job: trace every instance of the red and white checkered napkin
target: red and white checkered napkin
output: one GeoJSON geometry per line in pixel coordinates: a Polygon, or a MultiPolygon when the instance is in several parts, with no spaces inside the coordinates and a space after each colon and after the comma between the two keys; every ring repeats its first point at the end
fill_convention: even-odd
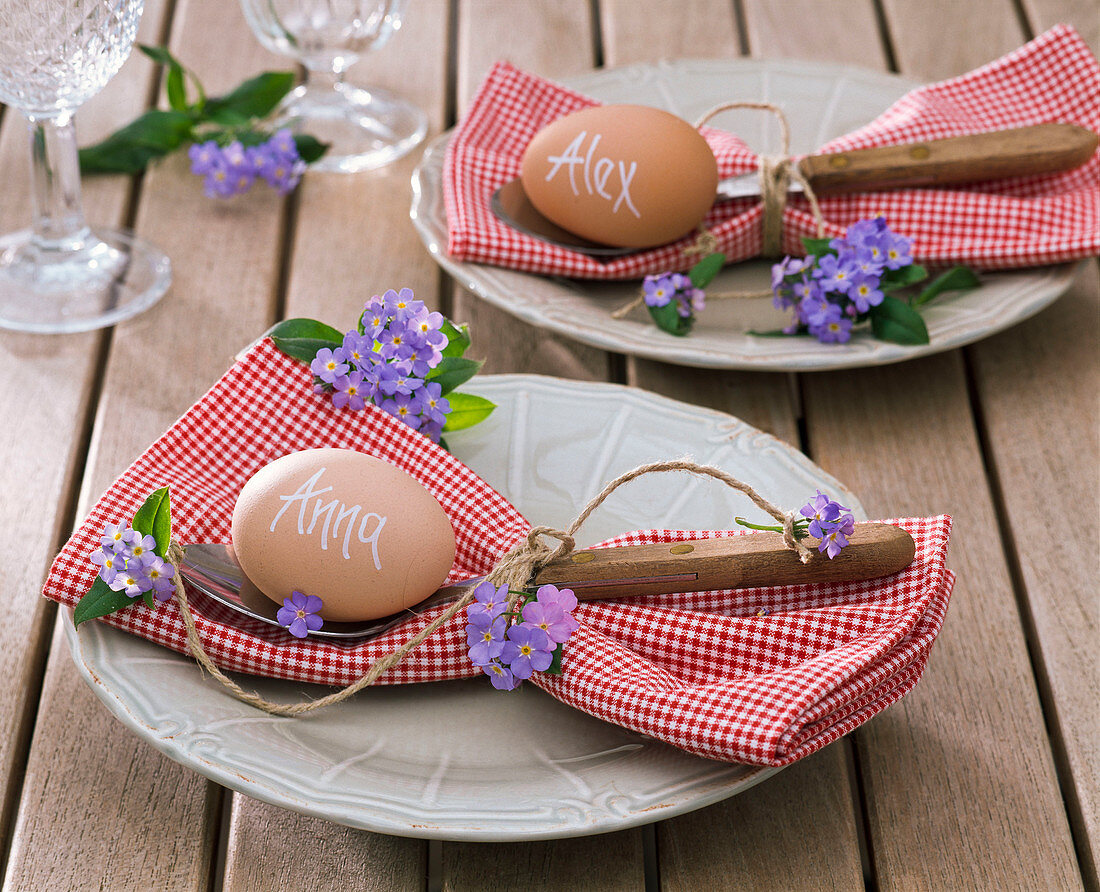
{"type": "MultiPolygon", "coordinates": [[[[917,557],[912,566],[888,580],[847,585],[787,587],[641,598],[628,602],[587,602],[578,607],[579,630],[567,646],[562,677],[536,676],[537,683],[558,698],[589,713],[711,758],[780,765],[805,755],[850,730],[905,693],[918,679],[946,609],[953,578],[944,565],[950,523],[948,517],[899,521],[917,540],[917,557]]],[[[484,574],[530,527],[510,503],[449,454],[382,411],[342,412],[311,392],[311,376],[305,364],[288,359],[266,339],[252,348],[212,389],[141,456],[103,496],[57,557],[46,581],[44,595],[72,607],[92,584],[97,568],[88,560],[106,523],[130,519],[150,491],[170,485],[174,534],[177,542],[228,541],[231,512],[240,488],[253,473],[280,454],[320,446],[351,448],[378,456],[408,471],[437,497],[456,531],[457,556],[450,580],[484,574]]],[[[430,611],[379,638],[348,648],[316,639],[292,640],[281,630],[218,607],[196,606],[196,626],[211,659],[226,670],[343,686],[363,675],[373,661],[397,648],[438,615],[430,611]]],[[[468,660],[463,616],[439,630],[379,681],[384,684],[432,681],[478,675],[468,660]]],[[[187,654],[184,628],[174,601],[149,610],[142,604],[100,620],[187,654]]],[[[672,540],[730,533],[649,531],[629,533],[609,544],[672,540]]]]}
{"type": "MultiPolygon", "coordinates": [[[[934,265],[961,263],[986,269],[1034,266],[1100,254],[1100,153],[1084,166],[1068,173],[1005,180],[952,189],[915,189],[824,198],[820,203],[829,235],[842,235],[849,224],[882,213],[893,230],[913,238],[917,260],[934,265]]],[[[692,238],[606,262],[559,248],[513,230],[493,217],[488,200],[497,187],[518,176],[522,153],[535,133],[560,116],[599,103],[501,62],[492,69],[446,149],[443,185],[449,231],[448,254],[458,260],[487,263],[525,271],[595,279],[629,279],[686,267],[682,252],[692,238]]],[[[1100,64],[1074,29],[1061,24],[1006,56],[962,76],[911,91],[873,122],[818,149],[831,152],[941,138],[1048,122],[1070,122],[1100,132],[1100,64]]],[[[762,208],[758,199],[740,199],[717,204],[704,221],[730,260],[742,260],[760,254],[762,208]]],[[[704,127],[723,177],[755,170],[758,157],[731,134],[704,127]]],[[[783,251],[801,255],[801,237],[817,235],[806,200],[792,194],[784,214],[783,251]]]]}

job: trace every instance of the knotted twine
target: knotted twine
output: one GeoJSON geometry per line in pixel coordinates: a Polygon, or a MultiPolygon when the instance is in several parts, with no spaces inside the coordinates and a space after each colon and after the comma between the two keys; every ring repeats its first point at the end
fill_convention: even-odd
{"type": "MultiPolygon", "coordinates": [[[[757,101],[732,101],[719,104],[707,111],[694,125],[697,130],[719,113],[742,108],[772,112],[779,121],[781,136],[781,154],[759,156],[758,170],[763,208],[762,223],[762,257],[777,258],[781,253],[783,217],[787,202],[791,179],[801,184],[815,221],[819,238],[824,237],[824,221],[816,195],[806,178],[790,153],[790,133],[788,121],[782,109],[772,103],[757,101]]],[[[700,223],[698,235],[694,243],[682,251],[685,257],[704,257],[718,250],[718,239],[700,223]]],[[[756,299],[773,295],[770,290],[718,292],[708,294],[706,299],[756,299]]],[[[634,309],[644,303],[644,292],[611,314],[614,319],[623,318],[634,309]]]]}
{"type": "MultiPolygon", "coordinates": [[[[669,471],[684,471],[700,476],[713,478],[742,493],[783,526],[784,545],[796,552],[803,563],[810,561],[813,555],[794,535],[797,511],[784,512],[762,497],[750,486],[718,468],[699,464],[685,459],[645,464],[623,474],[611,481],[594,497],[565,531],[542,525],[533,527],[526,537],[501,557],[485,579],[495,586],[507,585],[509,590],[509,610],[513,609],[521,593],[543,566],[572,552],[575,546],[574,534],[595,509],[618,487],[645,474],[669,471]],[[542,537],[557,539],[559,544],[553,549],[542,541],[542,537]]],[[[174,568],[175,596],[185,628],[189,650],[202,667],[240,700],[273,715],[299,716],[345,700],[374,683],[381,675],[401,662],[413,649],[466,608],[474,599],[473,586],[442,613],[399,648],[373,662],[366,673],[350,685],[320,698],[292,704],[275,703],[242,688],[214,664],[201,642],[189,604],[180,564],[184,556],[183,550],[173,541],[166,551],[165,558],[174,568]]]]}

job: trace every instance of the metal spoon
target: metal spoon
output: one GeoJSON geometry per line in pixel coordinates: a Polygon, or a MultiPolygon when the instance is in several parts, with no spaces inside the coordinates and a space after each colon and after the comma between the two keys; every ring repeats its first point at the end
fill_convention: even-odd
{"type": "MultiPolygon", "coordinates": [[[[551,584],[572,589],[580,601],[645,595],[871,579],[895,573],[910,565],[916,548],[910,534],[890,524],[857,524],[849,545],[833,561],[815,553],[810,563],[802,564],[795,553],[785,546],[779,533],[755,532],[750,535],[576,551],[541,568],[533,585],[551,584]]],[[[279,605],[262,594],[245,576],[227,543],[200,543],[185,546],[180,571],[189,587],[221,604],[255,620],[283,628],[276,618],[279,605]]],[[[375,637],[428,609],[453,602],[485,577],[477,577],[443,587],[407,611],[378,619],[352,623],[328,622],[310,636],[354,643],[375,637]]]]}
{"type": "MultiPolygon", "coordinates": [[[[1050,123],[944,139],[805,157],[798,165],[817,195],[908,187],[937,186],[1067,171],[1080,166],[1094,157],[1100,137],[1087,128],[1065,123],[1050,123]]],[[[646,249],[604,246],[574,235],[546,218],[531,202],[518,178],[496,189],[490,200],[491,211],[504,223],[521,232],[554,245],[606,261],[646,249]]],[[[754,172],[719,181],[716,201],[760,195],[759,176],[754,172]]],[[[802,185],[792,179],[789,191],[802,192],[802,185]]]]}

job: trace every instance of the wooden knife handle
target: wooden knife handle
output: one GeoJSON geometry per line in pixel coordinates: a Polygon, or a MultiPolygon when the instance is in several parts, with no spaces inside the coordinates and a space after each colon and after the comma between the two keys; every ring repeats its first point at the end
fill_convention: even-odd
{"type": "Polygon", "coordinates": [[[749,535],[578,551],[546,565],[536,576],[536,584],[551,584],[571,588],[580,600],[669,593],[731,589],[805,583],[856,581],[890,575],[908,567],[915,554],[915,545],[909,533],[889,524],[858,523],[849,543],[833,561],[816,552],[807,564],[783,544],[781,533],[755,532],[749,535]]]}
{"type": "Polygon", "coordinates": [[[800,162],[800,168],[816,192],[873,191],[892,188],[941,185],[1065,171],[1078,167],[1091,159],[1100,140],[1094,131],[1073,124],[1051,123],[951,138],[807,157],[800,162]]]}

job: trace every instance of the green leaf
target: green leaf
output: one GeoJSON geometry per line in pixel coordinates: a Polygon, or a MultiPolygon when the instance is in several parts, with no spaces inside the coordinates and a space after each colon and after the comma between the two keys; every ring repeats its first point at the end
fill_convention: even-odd
{"type": "Polygon", "coordinates": [[[310,364],[319,350],[324,348],[335,349],[342,344],[344,335],[334,328],[317,320],[306,318],[295,318],[276,323],[265,335],[271,337],[277,349],[290,357],[310,364]]]}
{"type": "Polygon", "coordinates": [[[153,535],[156,542],[156,554],[163,558],[171,539],[170,499],[168,487],[161,487],[152,493],[138,510],[133,519],[132,528],[143,535],[153,535]]]}
{"type": "Polygon", "coordinates": [[[646,306],[655,324],[662,330],[676,336],[685,336],[690,332],[694,318],[681,316],[678,310],[679,302],[672,299],[668,304],[660,307],[646,306]]]}
{"type": "Polygon", "coordinates": [[[443,429],[447,432],[468,428],[482,421],[490,415],[496,405],[489,400],[472,394],[454,392],[448,397],[451,409],[443,429]]]}
{"type": "Polygon", "coordinates": [[[967,267],[953,267],[939,276],[918,295],[911,299],[910,306],[917,307],[926,304],[944,291],[961,290],[969,290],[977,287],[981,284],[978,276],[967,267]]]}
{"type": "MultiPolygon", "coordinates": [[[[211,113],[208,106],[204,111],[204,119],[228,129],[224,133],[232,134],[249,125],[253,119],[230,108],[217,108],[211,113]]],[[[227,139],[221,138],[223,131],[216,131],[204,135],[203,139],[213,139],[221,144],[226,144],[232,140],[232,135],[227,139]]]]}
{"type": "Polygon", "coordinates": [[[545,674],[552,675],[562,675],[562,660],[564,644],[558,644],[553,653],[552,659],[551,663],[546,670],[543,670],[545,674]]]}
{"type": "Polygon", "coordinates": [[[318,160],[326,153],[330,146],[330,143],[325,143],[308,134],[295,134],[294,139],[298,153],[302,160],[308,164],[310,164],[318,160]]]}
{"type": "Polygon", "coordinates": [[[804,331],[787,332],[782,329],[762,330],[748,330],[748,334],[758,337],[774,338],[789,337],[794,337],[809,336],[808,331],[804,331]]]}
{"type": "Polygon", "coordinates": [[[688,275],[695,288],[705,289],[721,269],[725,262],[725,255],[719,251],[706,256],[692,267],[688,275]]]}
{"type": "Polygon", "coordinates": [[[815,238],[803,237],[801,240],[808,255],[812,254],[819,257],[828,254],[836,254],[830,246],[830,238],[815,238]]]}
{"type": "Polygon", "coordinates": [[[442,395],[448,394],[477,374],[484,362],[460,357],[450,357],[444,356],[437,366],[428,373],[427,380],[440,383],[442,395]]]}
{"type": "Polygon", "coordinates": [[[149,45],[139,43],[138,48],[141,52],[158,64],[169,66],[177,66],[182,68],[182,64],[176,59],[166,47],[149,45]]]}
{"type": "Polygon", "coordinates": [[[113,591],[101,577],[97,577],[90,590],[81,599],[77,604],[74,611],[74,625],[78,626],[83,622],[103,616],[133,605],[135,600],[126,595],[124,591],[113,591]]]}
{"type": "Polygon", "coordinates": [[[292,358],[311,364],[318,351],[324,348],[335,349],[341,346],[342,339],[335,341],[327,339],[313,338],[282,338],[273,336],[272,339],[277,349],[292,358]]]}
{"type": "Polygon", "coordinates": [[[173,66],[169,68],[166,77],[166,92],[170,107],[178,111],[187,111],[188,105],[184,83],[184,74],[182,68],[173,66]]]}
{"type": "Polygon", "coordinates": [[[461,326],[457,326],[450,320],[445,318],[440,330],[448,337],[448,344],[442,351],[443,357],[457,357],[462,356],[471,344],[471,339],[468,332],[468,327],[464,322],[461,326]]]}
{"type": "Polygon", "coordinates": [[[98,143],[80,150],[80,165],[83,173],[103,173],[108,172],[133,174],[143,171],[150,161],[160,158],[178,148],[190,138],[194,121],[192,115],[178,111],[153,110],[144,114],[98,143]]]}
{"type": "Polygon", "coordinates": [[[218,121],[220,115],[227,112],[247,118],[262,118],[269,114],[283,98],[294,86],[295,76],[294,72],[284,71],[282,72],[265,72],[244,82],[232,91],[223,96],[211,98],[206,102],[205,111],[208,116],[218,121]]]}
{"type": "Polygon", "coordinates": [[[905,302],[887,295],[882,303],[871,309],[870,317],[873,333],[877,339],[905,345],[916,345],[930,343],[927,328],[920,314],[905,302]]]}
{"type": "Polygon", "coordinates": [[[139,49],[151,59],[167,68],[166,83],[166,90],[170,106],[177,111],[187,111],[193,108],[201,109],[205,102],[205,92],[199,79],[178,60],[171,53],[165,46],[139,45],[139,49]],[[194,86],[198,97],[194,105],[189,104],[186,93],[186,81],[188,77],[194,86]]]}
{"type": "Polygon", "coordinates": [[[888,270],[883,276],[881,280],[883,291],[891,291],[917,283],[929,277],[927,271],[923,266],[915,264],[895,270],[888,270]]]}
{"type": "Polygon", "coordinates": [[[331,326],[317,320],[306,318],[292,318],[280,322],[271,327],[265,334],[273,338],[294,339],[311,338],[342,343],[344,334],[331,326]]]}

